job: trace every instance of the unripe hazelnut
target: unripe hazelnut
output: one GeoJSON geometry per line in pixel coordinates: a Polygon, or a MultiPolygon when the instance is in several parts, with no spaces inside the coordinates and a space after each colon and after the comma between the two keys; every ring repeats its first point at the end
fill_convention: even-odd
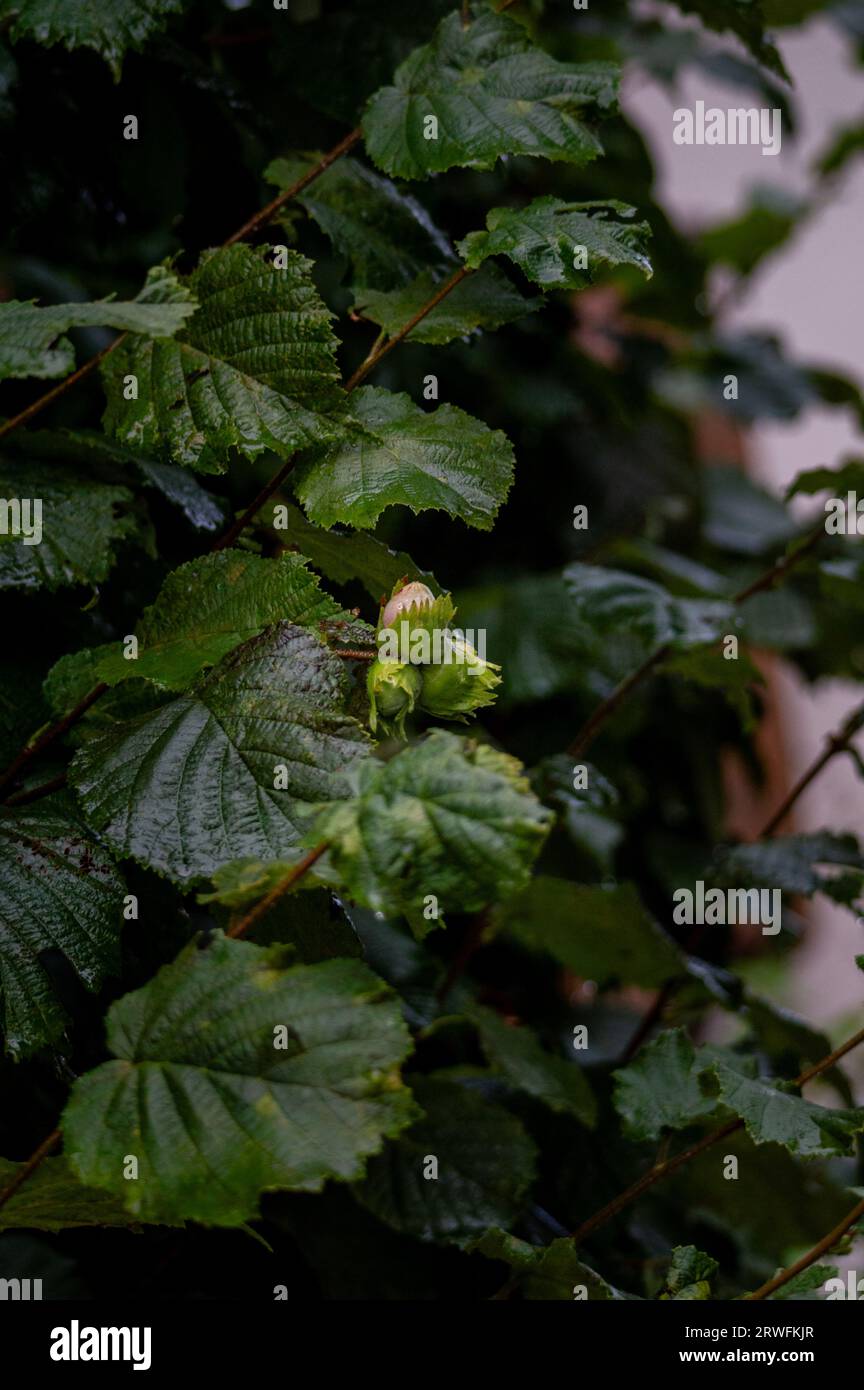
{"type": "Polygon", "coordinates": [[[424,583],[415,581],[407,584],[388,600],[382,614],[379,626],[383,628],[390,628],[398,616],[413,607],[417,607],[434,602],[434,594],[424,583]]]}

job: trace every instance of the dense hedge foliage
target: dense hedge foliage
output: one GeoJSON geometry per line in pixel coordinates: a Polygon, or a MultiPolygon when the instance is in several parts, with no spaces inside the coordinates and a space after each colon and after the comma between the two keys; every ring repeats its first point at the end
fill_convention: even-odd
{"type": "MultiPolygon", "coordinates": [[[[0,994],[5,1102],[0,1110],[0,1273],[43,1276],[47,1295],[126,1290],[179,1297],[623,1299],[824,1296],[831,1264],[769,1281],[840,1222],[854,1230],[857,1139],[864,1121],[833,1051],[857,1026],[829,1038],[758,992],[748,961],[761,949],[772,985],[802,932],[801,900],[823,893],[854,913],[864,891],[864,855],[853,833],[792,834],[784,806],[752,843],[730,841],[723,769],[736,756],[759,781],[766,651],[780,653],[808,679],[864,676],[859,542],[756,487],[728,453],[734,425],[790,419],[817,402],[864,414],[858,386],[760,336],[729,333],[715,291],[720,270],[734,292],[832,191],[862,141],[852,128],[825,154],[801,203],[761,192],[737,221],[685,238],[656,201],[647,146],[615,105],[624,65],[674,85],[686,70],[728,82],[730,105],[778,109],[792,139],[796,100],[771,33],[824,7],[778,0],[679,3],[687,22],[641,18],[622,0],[600,5],[370,0],[225,6],[212,0],[0,0],[4,221],[0,323],[3,631],[0,994]],[[727,909],[745,889],[764,916],[732,930],[727,909]],[[685,913],[688,891],[723,908],[685,913]],[[711,458],[696,420],[716,420],[711,458]],[[380,648],[394,630],[411,650],[380,648]]],[[[864,463],[849,459],[797,479],[796,494],[864,494],[864,463]]],[[[844,757],[864,715],[862,702],[825,753],[844,757]]],[[[855,37],[856,12],[840,4],[826,18],[855,37]]]]}

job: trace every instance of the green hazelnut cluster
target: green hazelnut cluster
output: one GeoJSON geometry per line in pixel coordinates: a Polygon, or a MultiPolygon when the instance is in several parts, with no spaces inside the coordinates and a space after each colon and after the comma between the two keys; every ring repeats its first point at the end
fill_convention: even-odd
{"type": "Polygon", "coordinates": [[[495,700],[495,689],[500,683],[500,667],[483,659],[464,634],[451,626],[455,611],[450,595],[435,596],[425,584],[400,582],[382,606],[376,633],[380,655],[368,669],[367,686],[370,702],[370,723],[374,732],[378,727],[404,736],[405,719],[416,707],[441,718],[465,721],[471,713],[495,700]]]}

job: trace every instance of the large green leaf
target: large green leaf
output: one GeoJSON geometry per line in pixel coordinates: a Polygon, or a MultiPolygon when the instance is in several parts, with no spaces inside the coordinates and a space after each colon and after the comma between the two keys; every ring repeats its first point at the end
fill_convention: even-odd
{"type": "Polygon", "coordinates": [[[554,1111],[572,1115],[591,1127],[596,1120],[596,1101],[584,1073],[575,1061],[569,1062],[543,1048],[532,1029],[525,1026],[514,1027],[507,1024],[494,1010],[476,1005],[466,1010],[467,1015],[477,1028],[483,1050],[490,1064],[498,1068],[511,1084],[540,1100],[554,1111]]]}
{"type": "MultiPolygon", "coordinates": [[[[294,199],[306,209],[329,238],[335,249],[351,261],[351,279],[356,288],[388,290],[411,283],[423,271],[439,270],[456,261],[446,236],[437,229],[425,209],[411,196],[401,191],[388,179],[353,158],[343,157],[321,174],[294,199]]],[[[266,169],[263,177],[283,190],[290,187],[322,158],[320,154],[275,159],[266,169]]]]}
{"type": "Polygon", "coordinates": [[[285,544],[295,547],[309,562],[337,584],[344,584],[354,579],[359,580],[376,603],[391,593],[401,579],[420,580],[436,594],[441,592],[440,586],[430,572],[420,568],[406,552],[393,550],[367,532],[320,528],[313,525],[295,504],[280,501],[261,513],[261,518],[272,516],[275,533],[285,544]]]}
{"type": "MultiPolygon", "coordinates": [[[[539,308],[542,302],[541,298],[527,299],[495,265],[487,265],[462,280],[408,334],[406,340],[433,345],[441,345],[479,330],[493,330],[539,308]]],[[[380,326],[390,337],[404,327],[433,296],[447,276],[435,276],[426,270],[408,285],[389,291],[367,289],[358,291],[355,297],[356,312],[380,326]]]]}
{"type": "Polygon", "coordinates": [[[200,557],[179,567],[169,575],[154,603],[145,609],[135,629],[138,640],[138,659],[126,660],[118,644],[96,662],[95,677],[110,684],[132,677],[145,677],[164,689],[183,690],[204,667],[214,665],[228,652],[278,620],[307,627],[328,619],[350,619],[333,599],[320,589],[317,577],[310,572],[303,557],[287,553],[274,561],[239,551],[228,550],[200,557]]]}
{"type": "Polygon", "coordinates": [[[719,1058],[707,1068],[708,1076],[703,1079],[703,1087],[712,1086],[716,1078],[716,1097],[744,1121],[748,1134],[758,1143],[772,1142],[782,1144],[792,1153],[805,1158],[824,1158],[855,1152],[855,1136],[864,1131],[864,1107],[849,1110],[829,1109],[806,1100],[780,1083],[743,1074],[737,1066],[719,1058]]]}
{"type": "Polygon", "coordinates": [[[758,1144],[769,1142],[781,1144],[792,1153],[805,1158],[826,1157],[853,1152],[854,1136],[864,1130],[864,1108],[843,1110],[826,1108],[806,1100],[785,1083],[757,1076],[755,1059],[710,1046],[696,1050],[681,1030],[662,1034],[644,1049],[633,1063],[616,1074],[615,1102],[632,1139],[657,1139],[665,1129],[683,1129],[725,1109],[743,1120],[749,1136],[758,1144]]]}
{"type": "Polygon", "coordinates": [[[6,1050],[17,1058],[62,1038],[68,1021],[43,958],[50,952],[61,952],[87,989],[96,990],[110,972],[119,970],[119,940],[123,917],[124,882],[107,854],[66,811],[44,803],[27,810],[0,812],[0,1001],[6,1050]]]}
{"type": "Polygon", "coordinates": [[[672,1258],[665,1280],[664,1288],[659,1297],[663,1300],[671,1299],[677,1301],[703,1301],[711,1297],[710,1281],[718,1270],[718,1262],[691,1245],[673,1247],[672,1258]]]}
{"type": "Polygon", "coordinates": [[[683,1129],[717,1112],[717,1097],[706,1096],[700,1087],[695,1048],[682,1028],[663,1031],[655,1040],[643,1047],[633,1061],[615,1074],[615,1106],[622,1118],[625,1133],[635,1141],[654,1141],[668,1129],[683,1129]]]}
{"type": "Polygon", "coordinates": [[[232,652],[184,694],[91,740],[77,755],[69,772],[89,819],[115,849],[181,882],[210,878],[221,865],[240,858],[289,859],[309,820],[310,804],[348,795],[348,768],[369,746],[363,728],[344,711],[349,686],[343,663],[307,630],[281,622],[232,652]],[[284,765],[287,785],[276,790],[276,771],[284,765]]]}
{"type": "Polygon", "coordinates": [[[397,394],[375,388],[363,388],[352,395],[352,422],[343,439],[309,450],[295,471],[295,488],[312,522],[327,526],[340,522],[370,528],[389,505],[407,505],[413,512],[439,508],[480,529],[489,530],[513,480],[513,448],[501,431],[494,431],[454,406],[444,405],[429,413],[422,410],[404,393],[397,394]]]}
{"type": "Polygon", "coordinates": [[[0,589],[53,590],[76,584],[101,584],[114,564],[116,543],[136,533],[137,525],[131,510],[134,495],[126,488],[95,481],[82,471],[21,460],[0,460],[0,491],[5,499],[17,499],[22,508],[19,535],[0,533],[0,589]],[[41,504],[41,520],[35,504],[41,504]],[[25,512],[25,499],[30,509],[25,512]]]}
{"type": "Polygon", "coordinates": [[[509,1225],[518,1217],[534,1176],[536,1148],[518,1119],[500,1106],[483,1098],[479,1093],[441,1075],[412,1079],[414,1094],[425,1115],[398,1140],[370,1162],[365,1179],[356,1190],[363,1204],[390,1226],[424,1240],[466,1244],[492,1224],[509,1225]]]}
{"type": "Polygon", "coordinates": [[[712,869],[712,882],[728,886],[747,885],[810,897],[819,892],[848,907],[853,907],[864,894],[864,856],[855,836],[822,831],[816,833],[781,836],[765,841],[739,845],[717,851],[712,869]]]}
{"type": "Polygon", "coordinates": [[[710,642],[729,629],[734,617],[731,605],[721,600],[678,598],[658,584],[629,573],[587,564],[572,564],[564,570],[565,584],[574,601],[576,616],[593,632],[604,634],[623,627],[653,647],[670,645],[673,649],[682,650],[710,642]]]}
{"type": "MultiPolygon", "coordinates": [[[[343,157],[296,197],[329,237],[335,249],[349,259],[355,311],[392,335],[404,327],[461,264],[445,234],[436,227],[425,209],[388,179],[353,159],[343,157]]],[[[494,329],[539,307],[541,299],[527,300],[496,266],[489,266],[461,282],[408,335],[415,342],[442,344],[481,328],[494,329]]],[[[292,186],[320,156],[274,160],[264,175],[283,189],[292,186]]]]}
{"type": "Polygon", "coordinates": [[[39,461],[56,460],[64,464],[79,464],[81,474],[85,468],[93,481],[115,484],[144,485],[157,491],[181,511],[192,526],[199,530],[212,531],[225,524],[225,504],[205,490],[193,475],[181,468],[161,462],[115,441],[99,430],[77,429],[19,431],[9,437],[4,446],[16,454],[39,461]]]}
{"type": "Polygon", "coordinates": [[[504,255],[514,262],[528,278],[545,289],[581,289],[594,282],[600,271],[626,266],[633,267],[650,277],[652,269],[646,253],[647,224],[632,222],[636,210],[620,202],[590,203],[567,203],[553,196],[537,198],[525,208],[498,207],[487,214],[487,230],[472,232],[458,245],[468,267],[477,268],[490,256],[504,255]]]}
{"type": "Polygon", "coordinates": [[[251,460],[270,448],[282,456],[338,430],[332,416],[343,408],[330,316],[311,280],[311,262],[290,250],[285,268],[277,269],[266,249],[237,245],[206,253],[186,283],[200,304],[186,328],[171,342],[135,336],[125,341],[104,363],[103,373],[108,399],[104,425],[122,442],[205,472],[224,472],[233,448],[251,460]],[[138,399],[125,400],[123,380],[132,374],[138,379],[138,399]]]}
{"type": "Polygon", "coordinates": [[[684,973],[684,960],[674,944],[645,911],[632,884],[620,884],[613,887],[581,884],[542,875],[535,877],[523,893],[501,902],[494,910],[494,925],[504,928],[530,949],[546,951],[578,975],[604,985],[618,982],[653,987],[684,973]]]}
{"type": "Polygon", "coordinates": [[[74,347],[64,335],[70,328],[105,327],[147,334],[155,338],[171,338],[196,309],[196,301],[188,288],[181,284],[172,271],[160,266],[149,271],[144,288],[133,302],[107,300],[38,307],[33,301],[0,303],[0,380],[10,377],[58,377],[72,371],[75,365],[74,347]]]}
{"type": "Polygon", "coordinates": [[[100,0],[0,0],[0,19],[13,21],[10,33],[13,41],[23,37],[31,38],[44,45],[62,44],[69,50],[82,47],[94,48],[110,65],[115,78],[119,80],[122,58],[127,51],[140,51],[148,41],[164,27],[169,16],[182,10],[184,0],[110,0],[109,4],[100,0]]]}
{"type": "Polygon", "coordinates": [[[357,792],[351,800],[324,809],[315,828],[315,836],[331,842],[328,859],[350,894],[363,904],[383,912],[416,914],[430,894],[442,910],[474,911],[522,889],[547,833],[552,816],[531,793],[520,763],[506,754],[437,729],[419,743],[404,750],[386,764],[371,760],[358,766],[351,775],[357,792]]]}
{"type": "MultiPolygon", "coordinates": [[[[434,224],[424,208],[387,179],[353,159],[342,158],[296,197],[329,237],[336,250],[349,259],[356,311],[392,335],[412,319],[460,264],[447,237],[434,224]]],[[[526,299],[495,266],[489,266],[460,283],[409,334],[414,341],[441,344],[480,328],[494,329],[538,307],[541,301],[526,299]]],[[[282,189],[289,187],[321,156],[278,158],[266,170],[264,175],[282,189]]]]}
{"type": "Polygon", "coordinates": [[[106,1040],[115,1058],[77,1080],[63,1116],[66,1153],[81,1181],[121,1196],[128,1211],[148,1221],[195,1220],[214,1225],[236,1225],[257,1214],[259,1194],[267,1190],[319,1191],[327,1179],[354,1180],[362,1176],[364,1161],[417,1114],[397,1068],[412,1046],[396,995],[361,962],[340,960],[290,968],[285,947],[263,948],[214,935],[193,941],[145,987],[121,999],[109,1010],[106,1040]],[[124,1179],[124,1156],[138,1158],[138,1178],[124,1179]]]}
{"type": "MultiPolygon", "coordinates": [[[[90,1227],[130,1227],[137,1221],[127,1212],[117,1197],[97,1188],[85,1187],[70,1169],[67,1159],[62,1156],[48,1159],[39,1166],[0,1211],[0,1230],[30,1229],[53,1233],[71,1228],[90,1227]]],[[[21,1174],[25,1165],[0,1158],[0,1192],[21,1174]]]]}
{"type": "Polygon", "coordinates": [[[382,88],[371,97],[362,121],[366,148],[373,161],[388,174],[417,179],[458,165],[490,169],[503,154],[525,154],[583,164],[602,152],[598,140],[579,117],[589,107],[608,111],[615,103],[618,69],[607,61],[582,64],[560,63],[532,43],[522,26],[510,18],[478,7],[467,26],[456,10],[440,23],[431,42],[415,51],[396,71],[394,85],[382,88]],[[427,116],[437,118],[437,137],[429,139],[423,130],[427,116]]]}

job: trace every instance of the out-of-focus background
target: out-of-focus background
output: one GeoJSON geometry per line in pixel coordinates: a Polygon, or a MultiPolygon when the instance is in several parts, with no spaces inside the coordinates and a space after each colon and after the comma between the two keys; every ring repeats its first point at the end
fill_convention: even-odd
{"type": "MultiPolygon", "coordinates": [[[[766,156],[755,146],[683,146],[672,143],[673,113],[677,107],[751,105],[751,101],[701,74],[685,71],[674,93],[638,69],[627,72],[622,104],[647,139],[657,167],[657,197],[683,230],[696,232],[741,214],[755,189],[767,186],[806,202],[812,198],[814,160],[827,148],[836,129],[861,115],[864,95],[848,38],[818,16],[800,30],[779,33],[778,45],[794,82],[799,121],[796,140],[784,139],[778,156],[766,156]]],[[[864,159],[847,163],[829,199],[817,197],[792,237],[762,263],[737,301],[733,298],[723,313],[728,327],[750,331],[774,329],[797,358],[819,361],[859,380],[864,362],[864,159]]],[[[779,1001],[830,1027],[861,1012],[861,979],[851,967],[851,956],[864,950],[864,924],[821,897],[808,906],[809,929],[792,971],[759,982],[766,991],[776,989],[779,1001]]],[[[753,476],[781,496],[796,473],[820,465],[834,466],[844,454],[862,452],[862,439],[851,411],[811,407],[792,422],[758,421],[746,434],[743,464],[753,476]]],[[[785,777],[791,785],[802,773],[855,700],[855,684],[829,679],[808,687],[782,658],[771,665],[785,777]]],[[[794,826],[796,830],[860,828],[864,819],[864,784],[848,759],[835,759],[797,804],[794,826]]],[[[864,1085],[864,1056],[849,1057],[848,1067],[864,1085]]],[[[816,514],[822,502],[802,498],[802,514],[816,514]]],[[[663,8],[664,23],[687,25],[663,8]]],[[[714,293],[724,295],[724,284],[718,280],[714,293]]]]}

